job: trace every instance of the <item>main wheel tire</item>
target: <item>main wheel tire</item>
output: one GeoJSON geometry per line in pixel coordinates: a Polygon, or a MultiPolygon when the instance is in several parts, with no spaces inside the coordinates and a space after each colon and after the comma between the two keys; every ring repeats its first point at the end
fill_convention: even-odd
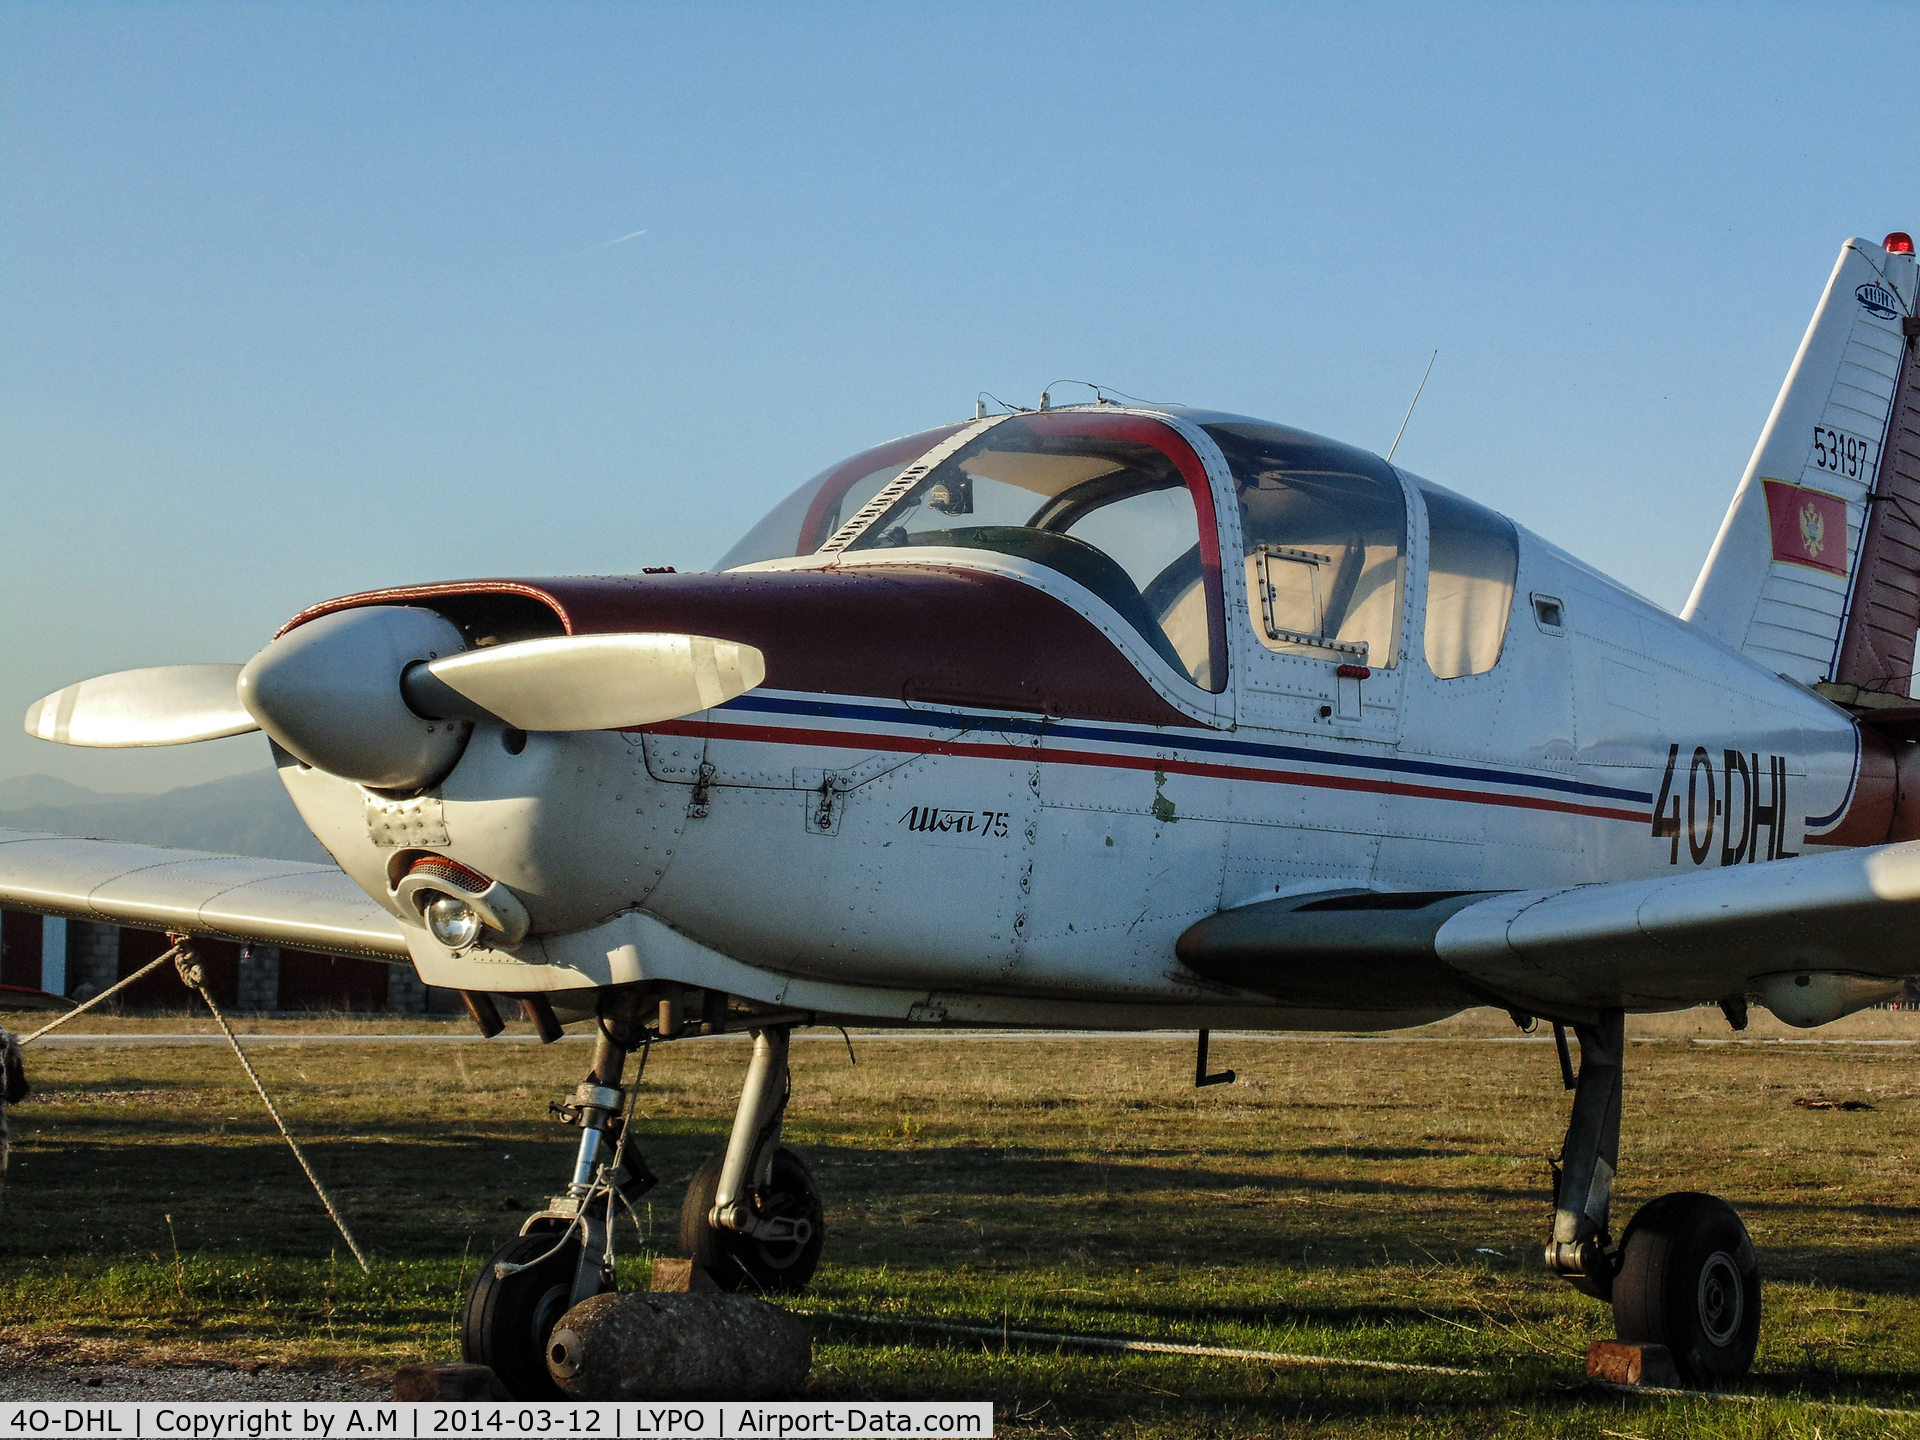
{"type": "Polygon", "coordinates": [[[548,1372],[545,1350],[552,1331],[568,1308],[581,1247],[577,1234],[570,1235],[551,1256],[533,1267],[499,1279],[495,1274],[496,1264],[526,1265],[553,1250],[558,1236],[552,1231],[537,1231],[510,1241],[485,1262],[469,1293],[462,1324],[463,1359],[490,1367],[515,1400],[531,1401],[566,1399],[548,1372]]]}
{"type": "Polygon", "coordinates": [[[793,1151],[782,1146],[774,1155],[770,1189],[759,1197],[761,1215],[805,1219],[812,1228],[806,1242],[768,1243],[737,1232],[714,1227],[708,1220],[717,1196],[725,1152],[714,1153],[695,1173],[684,1200],[681,1218],[682,1253],[702,1267],[722,1290],[755,1293],[800,1293],[815,1273],[824,1243],[824,1210],[819,1188],[804,1161],[793,1151]]]}
{"type": "Polygon", "coordinates": [[[1621,1264],[1613,1285],[1613,1308],[1618,1339],[1631,1343],[1665,1344],[1684,1383],[1707,1389],[1739,1379],[1748,1372],[1756,1349],[1761,1317],[1761,1285],[1756,1256],[1744,1225],[1732,1207],[1717,1197],[1691,1191],[1662,1196],[1646,1204],[1629,1223],[1620,1246],[1621,1264]]]}

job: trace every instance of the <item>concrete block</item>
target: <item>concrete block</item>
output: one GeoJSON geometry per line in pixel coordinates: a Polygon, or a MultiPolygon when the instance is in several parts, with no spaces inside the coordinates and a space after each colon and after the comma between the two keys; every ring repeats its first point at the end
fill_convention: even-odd
{"type": "Polygon", "coordinates": [[[427,989],[411,965],[393,966],[389,971],[386,1009],[405,1014],[421,1014],[427,1011],[427,989]]]}
{"type": "Polygon", "coordinates": [[[1597,1340],[1590,1343],[1587,1370],[1590,1378],[1614,1384],[1660,1388],[1681,1388],[1681,1383],[1667,1346],[1655,1344],[1632,1344],[1615,1340],[1597,1340]]]}
{"type": "Polygon", "coordinates": [[[789,1396],[804,1382],[811,1365],[811,1328],[806,1320],[746,1294],[630,1293],[595,1296],[565,1313],[552,1335],[547,1354],[549,1374],[569,1398],[602,1401],[653,1400],[767,1400],[789,1396]]]}
{"type": "Polygon", "coordinates": [[[69,919],[67,926],[66,978],[68,995],[77,1000],[88,999],[113,985],[118,979],[120,932],[118,925],[69,919]]]}
{"type": "Polygon", "coordinates": [[[265,1014],[279,1009],[280,946],[266,944],[253,944],[242,949],[238,967],[236,1008],[242,1011],[265,1014]]]}

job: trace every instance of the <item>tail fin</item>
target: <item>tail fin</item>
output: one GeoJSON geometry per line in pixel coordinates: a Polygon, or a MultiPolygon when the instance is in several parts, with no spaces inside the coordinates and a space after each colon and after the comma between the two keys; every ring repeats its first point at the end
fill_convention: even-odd
{"type": "MultiPolygon", "coordinates": [[[[1908,690],[1920,598],[1920,435],[1908,434],[1905,448],[1886,443],[1896,395],[1916,395],[1911,318],[1916,312],[1916,268],[1910,240],[1898,234],[1881,246],[1856,238],[1846,242],[1682,616],[1770,669],[1809,684],[1839,678],[1843,657],[1861,685],[1871,669],[1884,689],[1897,672],[1899,694],[1908,690]]],[[[1920,408],[1901,406],[1907,424],[1920,430],[1920,408]]]]}

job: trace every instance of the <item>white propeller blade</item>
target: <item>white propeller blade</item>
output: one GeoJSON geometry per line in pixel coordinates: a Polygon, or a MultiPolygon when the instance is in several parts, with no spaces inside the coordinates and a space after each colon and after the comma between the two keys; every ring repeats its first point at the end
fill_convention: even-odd
{"type": "Polygon", "coordinates": [[[28,707],[24,719],[25,732],[40,739],[78,746],[108,748],[174,745],[235,735],[259,728],[237,698],[236,681],[242,667],[236,664],[200,664],[128,670],[82,681],[47,696],[28,707]]]}
{"type": "Polygon", "coordinates": [[[577,731],[620,728],[655,723],[711,708],[757,687],[765,678],[765,659],[759,650],[747,644],[681,634],[609,634],[543,638],[466,651],[428,664],[428,672],[462,696],[516,728],[529,731],[577,731]]]}

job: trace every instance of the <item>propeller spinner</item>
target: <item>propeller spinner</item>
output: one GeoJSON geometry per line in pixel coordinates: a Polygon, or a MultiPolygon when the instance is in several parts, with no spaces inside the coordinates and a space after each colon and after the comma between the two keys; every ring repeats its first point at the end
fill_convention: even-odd
{"type": "Polygon", "coordinates": [[[597,730],[651,724],[713,707],[757,687],[765,678],[764,655],[751,645],[682,633],[557,636],[467,650],[457,629],[438,613],[414,607],[372,605],[322,616],[276,639],[247,663],[176,666],[118,672],[66,687],[27,708],[25,730],[41,739],[100,748],[184,744],[262,729],[303,762],[376,789],[417,789],[437,783],[458,762],[472,721],[489,721],[529,731],[597,730]]]}

